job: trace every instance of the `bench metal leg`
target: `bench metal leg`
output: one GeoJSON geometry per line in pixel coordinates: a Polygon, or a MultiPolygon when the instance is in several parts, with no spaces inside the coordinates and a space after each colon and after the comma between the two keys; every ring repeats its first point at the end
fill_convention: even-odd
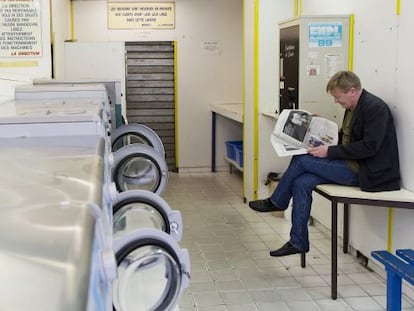
{"type": "Polygon", "coordinates": [[[212,145],[211,146],[211,172],[215,172],[216,170],[216,113],[214,112],[212,112],[212,134],[211,141],[212,145]]]}
{"type": "Polygon", "coordinates": [[[335,300],[337,299],[337,201],[333,200],[331,202],[332,211],[331,216],[331,226],[332,230],[331,237],[331,292],[331,298],[335,300]]]}
{"type": "Polygon", "coordinates": [[[344,210],[343,229],[343,253],[348,253],[349,237],[349,205],[348,203],[344,203],[344,210]]]}
{"type": "Polygon", "coordinates": [[[304,268],[306,267],[306,253],[301,253],[301,267],[304,268]]]}
{"type": "Polygon", "coordinates": [[[389,311],[401,311],[402,297],[402,279],[394,273],[390,271],[387,271],[387,306],[386,310],[389,311]]]}

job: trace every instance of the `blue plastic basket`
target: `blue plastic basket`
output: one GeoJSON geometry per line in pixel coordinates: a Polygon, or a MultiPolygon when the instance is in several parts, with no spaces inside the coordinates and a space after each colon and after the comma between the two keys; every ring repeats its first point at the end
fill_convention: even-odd
{"type": "Polygon", "coordinates": [[[226,143],[225,141],[227,153],[227,158],[235,162],[241,167],[243,166],[243,145],[242,141],[227,141],[226,143]]]}

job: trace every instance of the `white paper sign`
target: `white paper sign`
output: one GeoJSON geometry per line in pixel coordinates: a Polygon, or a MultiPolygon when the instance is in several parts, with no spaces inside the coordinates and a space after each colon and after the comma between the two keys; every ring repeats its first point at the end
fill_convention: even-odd
{"type": "Polygon", "coordinates": [[[39,0],[0,0],[0,57],[38,57],[42,56],[41,25],[41,12],[39,0]]]}

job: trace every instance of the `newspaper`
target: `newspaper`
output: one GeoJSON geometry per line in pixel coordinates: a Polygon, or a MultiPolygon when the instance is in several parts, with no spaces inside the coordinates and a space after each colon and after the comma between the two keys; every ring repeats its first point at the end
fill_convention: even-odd
{"type": "Polygon", "coordinates": [[[305,154],[309,148],[316,147],[322,145],[336,145],[338,142],[338,127],[336,123],[327,119],[313,115],[305,110],[300,110],[284,109],[279,116],[271,136],[271,142],[278,155],[282,157],[300,154],[305,154]]]}

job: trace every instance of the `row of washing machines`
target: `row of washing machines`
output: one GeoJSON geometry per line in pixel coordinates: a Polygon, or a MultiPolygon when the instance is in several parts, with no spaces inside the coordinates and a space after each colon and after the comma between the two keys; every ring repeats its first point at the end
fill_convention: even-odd
{"type": "Polygon", "coordinates": [[[0,280],[0,310],[63,310],[74,311],[177,310],[182,291],[189,285],[190,261],[188,252],[179,245],[183,227],[180,211],[172,210],[161,195],[167,184],[168,174],[164,146],[154,130],[139,124],[114,126],[113,105],[106,86],[100,83],[51,82],[34,85],[16,87],[14,99],[0,104],[0,197],[0,280]]]}

